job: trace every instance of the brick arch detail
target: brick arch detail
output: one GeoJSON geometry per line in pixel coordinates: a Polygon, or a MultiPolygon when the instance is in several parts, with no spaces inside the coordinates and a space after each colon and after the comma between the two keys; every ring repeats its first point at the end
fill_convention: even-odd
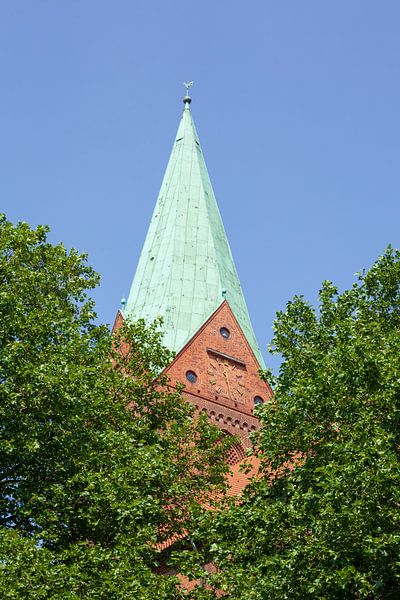
{"type": "MultiPolygon", "coordinates": [[[[227,456],[226,462],[231,466],[233,466],[238,463],[242,461],[246,456],[246,452],[244,447],[240,441],[234,443],[228,451],[227,456]]],[[[228,436],[233,436],[229,431],[222,429],[223,433],[228,436]]]]}
{"type": "Polygon", "coordinates": [[[256,430],[256,425],[249,425],[248,422],[241,419],[235,419],[231,416],[227,415],[222,412],[217,412],[213,409],[205,407],[201,407],[201,410],[197,404],[195,408],[201,412],[206,413],[210,420],[216,423],[219,427],[224,429],[224,431],[228,433],[228,431],[222,426],[228,426],[233,430],[238,429],[245,433],[256,430]]]}

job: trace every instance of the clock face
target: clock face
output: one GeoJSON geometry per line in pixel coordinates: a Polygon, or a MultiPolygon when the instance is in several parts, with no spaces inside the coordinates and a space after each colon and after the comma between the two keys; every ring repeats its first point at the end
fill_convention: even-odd
{"type": "Polygon", "coordinates": [[[227,359],[220,357],[213,357],[210,358],[207,372],[209,377],[209,382],[216,394],[230,399],[236,402],[245,403],[245,392],[244,373],[243,369],[233,362],[227,359]]]}

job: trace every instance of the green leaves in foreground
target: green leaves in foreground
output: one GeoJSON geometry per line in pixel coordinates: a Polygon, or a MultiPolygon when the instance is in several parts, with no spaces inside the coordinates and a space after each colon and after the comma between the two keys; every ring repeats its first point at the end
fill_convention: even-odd
{"type": "MultiPolygon", "coordinates": [[[[284,359],[275,384],[275,400],[259,410],[263,427],[255,441],[264,474],[229,509],[205,510],[223,497],[226,443],[204,418],[196,419],[190,406],[161,374],[172,357],[162,346],[158,324],[126,323],[114,338],[105,327],[94,325],[94,307],[86,294],[99,280],[82,255],[47,243],[47,228],[30,229],[26,223],[15,226],[0,218],[0,596],[6,598],[95,598],[176,599],[184,596],[175,578],[158,575],[161,545],[170,539],[180,540],[172,556],[176,569],[208,582],[234,600],[397,598],[400,594],[400,475],[399,466],[400,422],[400,254],[390,249],[347,291],[341,294],[329,281],[322,286],[318,311],[297,296],[277,318],[273,345],[284,359]],[[212,560],[219,570],[209,576],[203,566],[212,560]]],[[[197,588],[190,597],[211,598],[216,593],[206,586],[197,588]]]]}
{"type": "Polygon", "coordinates": [[[275,324],[274,351],[282,355],[283,360],[275,388],[275,399],[260,412],[263,428],[257,439],[258,453],[262,458],[264,477],[246,493],[243,503],[220,515],[213,524],[212,543],[209,554],[221,569],[213,583],[228,592],[228,597],[238,599],[305,599],[398,598],[400,594],[400,478],[399,461],[400,427],[400,253],[389,248],[366,275],[360,275],[352,288],[341,295],[329,281],[323,284],[318,312],[298,296],[288,303],[285,312],[279,314],[275,324]]]}
{"type": "Polygon", "coordinates": [[[216,443],[220,434],[203,420],[195,419],[191,408],[182,398],[179,390],[167,389],[165,380],[160,374],[171,359],[170,353],[161,346],[158,324],[146,329],[143,323],[125,324],[114,339],[105,327],[94,325],[93,305],[85,293],[97,284],[99,278],[88,265],[84,256],[46,242],[47,228],[32,230],[24,222],[15,227],[2,216],[0,225],[0,597],[5,598],[179,598],[181,594],[174,578],[157,575],[154,570],[159,560],[158,544],[173,537],[187,536],[202,516],[205,497],[215,496],[223,489],[224,443],[216,443]]]}

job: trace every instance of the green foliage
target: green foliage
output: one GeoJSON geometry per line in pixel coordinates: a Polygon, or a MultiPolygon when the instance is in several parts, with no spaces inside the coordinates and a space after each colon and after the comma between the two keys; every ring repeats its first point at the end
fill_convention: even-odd
{"type": "Polygon", "coordinates": [[[400,472],[399,468],[400,416],[400,253],[389,248],[366,275],[361,273],[351,289],[341,294],[330,282],[325,282],[320,292],[320,305],[317,311],[299,296],[287,304],[286,311],[278,314],[273,342],[274,350],[283,357],[280,373],[275,382],[275,399],[259,412],[263,427],[257,439],[258,453],[263,459],[263,479],[251,486],[242,503],[219,515],[205,536],[213,542],[209,550],[220,571],[214,582],[234,599],[326,599],[377,598],[393,599],[400,597],[400,472]]]}
{"type": "Polygon", "coordinates": [[[224,443],[217,443],[220,434],[202,418],[196,419],[178,389],[168,387],[166,379],[160,374],[172,355],[162,347],[158,323],[147,329],[142,322],[125,324],[113,338],[106,327],[94,325],[94,305],[87,297],[87,290],[98,284],[98,277],[87,264],[85,256],[46,242],[47,228],[32,230],[24,222],[15,227],[2,216],[0,225],[0,597],[5,598],[113,598],[164,599],[182,597],[175,578],[156,575],[160,543],[175,536],[179,538],[193,530],[204,512],[205,498],[217,497],[224,488],[224,443]]]}

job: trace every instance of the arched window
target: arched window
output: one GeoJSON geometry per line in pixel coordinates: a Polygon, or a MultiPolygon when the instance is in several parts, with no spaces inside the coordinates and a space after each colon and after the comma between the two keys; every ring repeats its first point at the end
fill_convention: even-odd
{"type": "MultiPolygon", "coordinates": [[[[235,465],[245,458],[246,453],[243,447],[240,442],[236,442],[235,444],[230,447],[227,453],[226,462],[231,466],[235,465]]],[[[230,432],[224,431],[225,435],[231,436],[230,432]]]]}

